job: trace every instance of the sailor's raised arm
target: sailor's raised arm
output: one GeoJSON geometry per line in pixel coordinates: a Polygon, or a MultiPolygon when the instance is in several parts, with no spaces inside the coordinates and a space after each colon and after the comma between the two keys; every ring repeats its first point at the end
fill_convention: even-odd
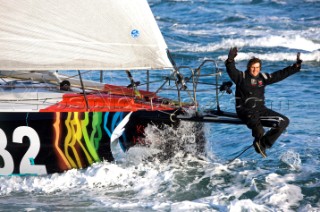
{"type": "Polygon", "coordinates": [[[301,67],[302,61],[300,58],[300,52],[298,52],[296,62],[292,65],[285,68],[281,70],[273,72],[273,73],[265,75],[267,76],[266,83],[269,84],[275,83],[280,81],[288,77],[289,76],[294,74],[300,71],[301,67]]]}
{"type": "Polygon", "coordinates": [[[240,77],[242,72],[238,70],[235,66],[235,60],[234,60],[237,55],[238,49],[237,51],[237,47],[232,47],[229,51],[227,60],[225,62],[227,72],[232,81],[237,84],[241,77],[240,77]]]}

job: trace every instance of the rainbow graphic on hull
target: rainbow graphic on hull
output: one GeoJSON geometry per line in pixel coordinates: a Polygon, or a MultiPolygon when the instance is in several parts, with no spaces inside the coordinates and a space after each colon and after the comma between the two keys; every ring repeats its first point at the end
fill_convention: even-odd
{"type": "MultiPolygon", "coordinates": [[[[128,112],[35,112],[30,113],[24,112],[10,113],[2,112],[0,115],[0,175],[33,175],[48,174],[58,172],[62,172],[74,168],[79,169],[87,167],[93,163],[105,160],[110,161],[114,160],[110,147],[110,140],[112,133],[128,112]]],[[[167,117],[162,113],[155,111],[137,111],[132,113],[129,123],[126,125],[124,133],[119,138],[119,142],[122,149],[126,151],[140,140],[139,137],[143,136],[144,129],[151,121],[157,125],[157,121],[153,117],[159,117],[159,124],[165,123],[170,124],[170,117],[167,117]]]]}

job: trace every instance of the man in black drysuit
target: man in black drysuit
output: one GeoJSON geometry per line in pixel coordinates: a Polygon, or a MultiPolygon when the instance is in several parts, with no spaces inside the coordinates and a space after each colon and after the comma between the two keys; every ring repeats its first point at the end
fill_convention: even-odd
{"type": "Polygon", "coordinates": [[[236,85],[236,92],[235,96],[236,100],[236,111],[238,116],[252,131],[252,135],[254,138],[253,145],[257,153],[260,153],[263,157],[267,157],[265,150],[273,145],[277,139],[289,124],[289,118],[270,109],[265,106],[265,99],[264,95],[266,86],[280,81],[291,75],[300,71],[302,60],[300,60],[300,55],[298,52],[296,63],[283,69],[270,74],[260,72],[261,66],[261,60],[257,58],[253,58],[248,61],[246,72],[239,71],[235,66],[235,61],[234,59],[237,55],[237,48],[234,47],[229,50],[228,58],[225,63],[228,75],[236,85]],[[278,121],[277,125],[271,128],[266,134],[260,121],[264,119],[274,119],[278,121]]]}

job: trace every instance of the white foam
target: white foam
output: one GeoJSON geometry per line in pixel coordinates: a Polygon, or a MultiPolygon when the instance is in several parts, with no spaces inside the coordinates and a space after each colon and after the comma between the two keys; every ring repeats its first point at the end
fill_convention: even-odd
{"type": "Polygon", "coordinates": [[[274,173],[270,173],[266,170],[259,169],[253,170],[247,170],[238,172],[234,172],[230,170],[225,170],[224,166],[217,164],[212,167],[212,164],[205,168],[207,171],[205,176],[210,176],[211,181],[211,185],[215,188],[210,197],[208,197],[197,200],[197,202],[206,203],[212,207],[221,209],[225,205],[227,205],[229,211],[273,211],[277,210],[284,211],[291,211],[293,207],[299,207],[299,203],[303,198],[302,190],[299,186],[291,184],[296,178],[296,174],[289,174],[282,176],[274,173]],[[257,195],[249,199],[247,198],[243,199],[244,194],[249,195],[254,191],[257,195]],[[232,183],[230,185],[226,186],[226,179],[231,179],[232,183]],[[230,202],[227,200],[234,199],[230,202]],[[265,182],[261,181],[265,178],[265,182]],[[226,178],[222,176],[229,176],[226,178]]]}
{"type": "Polygon", "coordinates": [[[171,211],[179,212],[180,211],[182,212],[187,211],[203,211],[208,210],[211,208],[207,205],[209,204],[200,203],[189,201],[181,201],[183,202],[173,203],[171,206],[171,211]]]}
{"type": "MultiPolygon", "coordinates": [[[[260,53],[249,52],[247,53],[239,52],[236,58],[237,61],[246,60],[248,60],[252,58],[253,57],[257,57],[265,61],[296,61],[296,54],[292,53],[285,52],[269,53],[262,54],[260,53]]],[[[315,61],[320,62],[320,51],[313,51],[315,52],[307,53],[303,53],[301,54],[301,58],[304,62],[309,61],[315,61]]],[[[217,58],[224,61],[227,59],[227,53],[226,55],[220,56],[217,58]]]]}
{"type": "Polygon", "coordinates": [[[281,205],[283,209],[284,208],[289,209],[293,206],[299,206],[299,200],[300,202],[303,198],[303,196],[301,192],[301,188],[297,186],[289,184],[286,184],[279,188],[276,193],[273,194],[269,196],[268,202],[274,205],[281,205]]]}
{"type": "Polygon", "coordinates": [[[239,42],[251,47],[283,47],[291,49],[303,50],[311,52],[320,49],[320,43],[316,43],[310,39],[303,37],[299,35],[291,35],[287,36],[275,35],[271,35],[271,36],[256,38],[243,40],[241,39],[238,41],[236,40],[235,42],[239,42]]]}
{"type": "Polygon", "coordinates": [[[299,153],[294,152],[293,150],[290,150],[284,153],[280,156],[280,160],[285,163],[293,170],[300,170],[301,168],[301,161],[299,153]]]}
{"type": "Polygon", "coordinates": [[[269,48],[278,47],[282,47],[290,49],[301,50],[311,52],[316,51],[320,49],[320,43],[299,35],[289,35],[285,36],[277,35],[272,35],[268,36],[251,38],[239,38],[231,39],[233,38],[224,39],[219,43],[210,43],[204,46],[201,46],[197,44],[190,46],[185,46],[184,49],[185,51],[202,52],[211,52],[216,51],[220,49],[228,49],[234,46],[236,46],[240,48],[245,47],[264,47],[269,48]]]}
{"type": "Polygon", "coordinates": [[[253,201],[249,199],[244,199],[246,200],[242,200],[232,201],[229,207],[229,211],[232,212],[249,211],[270,211],[270,209],[264,205],[262,204],[257,204],[253,202],[253,201]]]}
{"type": "Polygon", "coordinates": [[[292,181],[296,178],[294,174],[290,174],[282,176],[279,175],[274,173],[270,173],[266,178],[266,182],[267,184],[265,185],[267,189],[261,192],[258,196],[260,201],[273,206],[276,208],[281,208],[281,210],[287,211],[291,211],[292,206],[293,207],[297,207],[299,206],[299,202],[303,199],[303,195],[300,187],[287,183],[292,181]]]}
{"type": "Polygon", "coordinates": [[[130,179],[132,180],[138,173],[134,171],[134,167],[124,168],[115,164],[105,162],[103,163],[95,164],[85,170],[71,170],[61,174],[55,174],[46,176],[42,176],[36,177],[37,176],[25,177],[18,176],[4,177],[0,177],[1,187],[0,195],[9,194],[13,192],[28,192],[53,193],[61,191],[67,191],[75,189],[88,188],[97,188],[105,186],[112,186],[121,185],[122,188],[131,184],[130,179]]]}
{"type": "MultiPolygon", "coordinates": [[[[84,170],[71,170],[64,173],[38,177],[0,177],[0,196],[16,193],[28,193],[32,195],[42,194],[57,195],[75,195],[81,199],[89,200],[100,207],[123,210],[132,210],[147,209],[169,211],[211,211],[215,210],[224,211],[272,211],[276,210],[283,211],[290,211],[292,207],[298,207],[299,203],[303,197],[300,187],[290,183],[296,180],[297,172],[282,176],[260,168],[251,168],[253,164],[238,160],[228,166],[220,163],[199,160],[191,154],[186,156],[178,151],[171,162],[161,162],[157,160],[145,160],[150,154],[145,147],[136,147],[131,149],[122,160],[115,163],[104,162],[95,164],[84,170]],[[190,200],[190,192],[196,192],[208,189],[204,194],[194,195],[200,199],[190,200]],[[180,201],[173,200],[187,194],[187,197],[180,201]],[[206,196],[200,197],[206,193],[210,193],[206,196]]],[[[167,139],[164,132],[150,126],[147,131],[147,140],[156,142],[153,147],[158,147],[158,141],[167,139]]],[[[169,131],[179,138],[184,134],[192,131],[192,127],[188,129],[189,123],[186,123],[185,130],[177,131],[173,129],[163,129],[169,131]]]]}
{"type": "MultiPolygon", "coordinates": [[[[71,170],[65,173],[38,177],[13,177],[9,178],[5,177],[0,178],[0,183],[1,187],[0,194],[1,196],[19,192],[25,192],[35,195],[43,193],[51,195],[76,195],[80,198],[88,198],[95,201],[95,204],[108,208],[119,209],[138,209],[140,208],[158,210],[183,211],[210,211],[214,209],[221,211],[270,211],[275,210],[290,211],[292,206],[297,207],[303,197],[300,187],[289,183],[295,180],[296,174],[288,174],[283,176],[273,173],[267,174],[268,170],[257,169],[240,171],[234,170],[230,170],[228,166],[217,163],[212,163],[202,162],[191,156],[187,157],[176,158],[176,162],[172,163],[161,163],[157,161],[132,164],[118,163],[117,164],[105,162],[95,164],[91,167],[85,170],[71,170]],[[211,195],[201,198],[193,200],[175,201],[170,201],[171,196],[182,191],[187,193],[209,179],[209,183],[205,186],[212,189],[211,195]],[[240,199],[243,195],[254,191],[258,195],[250,199],[240,199]],[[266,176],[265,181],[263,186],[261,186],[261,177],[266,176]],[[192,174],[189,173],[199,172],[202,175],[192,174]],[[125,192],[125,196],[119,195],[125,192]]],[[[244,165],[239,164],[239,168],[244,165]]]]}

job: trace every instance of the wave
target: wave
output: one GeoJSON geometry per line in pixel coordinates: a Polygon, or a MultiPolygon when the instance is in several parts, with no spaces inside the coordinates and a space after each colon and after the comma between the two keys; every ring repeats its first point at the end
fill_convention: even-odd
{"type": "MultiPolygon", "coordinates": [[[[200,160],[190,155],[186,157],[177,155],[171,162],[161,162],[156,160],[152,162],[142,162],[132,163],[130,156],[127,162],[119,163],[111,163],[105,162],[97,163],[84,170],[70,170],[64,173],[45,176],[31,176],[25,177],[13,176],[0,178],[0,196],[5,197],[3,201],[16,203],[16,197],[26,196],[32,199],[34,205],[43,205],[43,198],[49,197],[48,206],[58,210],[57,205],[67,206],[73,209],[84,207],[83,202],[88,203],[85,207],[92,209],[102,208],[106,211],[113,210],[146,211],[150,210],[163,211],[211,211],[215,210],[224,211],[255,211],[289,211],[293,208],[315,210],[319,210],[310,205],[301,204],[303,197],[303,185],[297,186],[291,182],[309,179],[306,183],[316,194],[318,187],[312,176],[312,172],[301,171],[292,173],[278,174],[269,169],[259,168],[259,162],[237,160],[228,165],[206,160],[200,160]]],[[[294,164],[290,162],[286,164],[294,164]]]]}
{"type": "Polygon", "coordinates": [[[242,47],[246,46],[253,47],[284,47],[289,49],[293,49],[302,50],[310,52],[315,51],[320,49],[320,43],[317,43],[309,39],[303,37],[299,35],[295,35],[297,36],[271,36],[258,38],[248,39],[231,39],[223,40],[222,44],[225,46],[228,45],[238,46],[242,47]]]}
{"type": "Polygon", "coordinates": [[[151,163],[141,163],[133,165],[119,164],[113,164],[106,162],[95,164],[85,170],[71,170],[66,173],[40,177],[22,177],[0,178],[1,186],[1,196],[9,196],[13,194],[25,195],[29,194],[33,200],[50,195],[50,202],[46,202],[53,207],[61,204],[75,207],[83,207],[82,202],[93,202],[94,207],[101,207],[113,210],[120,209],[140,211],[143,209],[172,211],[185,211],[190,209],[197,211],[210,211],[214,209],[223,211],[239,209],[248,210],[265,210],[270,212],[273,208],[286,211],[293,207],[297,207],[303,198],[301,188],[290,183],[294,177],[293,173],[282,176],[262,169],[250,169],[244,162],[234,163],[231,170],[225,165],[198,160],[192,157],[182,157],[171,163],[160,163],[155,161],[151,163]],[[75,197],[68,203],[64,196],[75,197]],[[241,171],[244,165],[248,169],[241,171]],[[190,195],[188,199],[185,195],[190,195]]]}
{"type": "Polygon", "coordinates": [[[210,43],[204,46],[198,45],[198,44],[191,46],[187,46],[183,49],[186,51],[190,50],[194,52],[210,52],[222,49],[228,49],[234,46],[241,47],[239,48],[246,47],[264,47],[268,48],[277,47],[282,47],[286,48],[291,49],[301,50],[309,52],[320,50],[320,43],[306,38],[299,35],[291,36],[274,36],[270,36],[257,38],[238,38],[234,39],[232,38],[226,39],[222,39],[221,43],[210,43]]]}
{"type": "Polygon", "coordinates": [[[270,36],[258,38],[250,38],[224,39],[219,43],[210,43],[206,45],[192,44],[188,44],[184,43],[182,51],[193,52],[197,53],[214,52],[224,50],[226,54],[217,58],[225,61],[228,50],[232,47],[236,46],[239,50],[237,60],[246,60],[252,58],[253,56],[258,57],[264,60],[271,61],[285,61],[283,60],[296,61],[296,54],[292,52],[301,52],[301,57],[303,61],[313,61],[320,62],[320,43],[303,37],[298,35],[292,37],[280,36],[270,36]],[[259,48],[259,51],[255,52],[251,52],[253,48],[259,48]],[[242,52],[242,49],[246,49],[247,50],[242,52]]]}
{"type": "MultiPolygon", "coordinates": [[[[245,53],[239,52],[237,58],[236,58],[238,61],[243,60],[248,60],[252,58],[253,57],[257,57],[262,60],[269,61],[296,61],[296,54],[292,53],[284,52],[270,53],[266,53],[264,54],[251,52],[245,53]]],[[[320,51],[314,51],[316,52],[308,53],[302,53],[301,55],[301,59],[305,62],[309,61],[313,61],[320,62],[320,51]]],[[[227,52],[226,55],[220,56],[219,55],[218,59],[224,61],[227,59],[227,52]]]]}

